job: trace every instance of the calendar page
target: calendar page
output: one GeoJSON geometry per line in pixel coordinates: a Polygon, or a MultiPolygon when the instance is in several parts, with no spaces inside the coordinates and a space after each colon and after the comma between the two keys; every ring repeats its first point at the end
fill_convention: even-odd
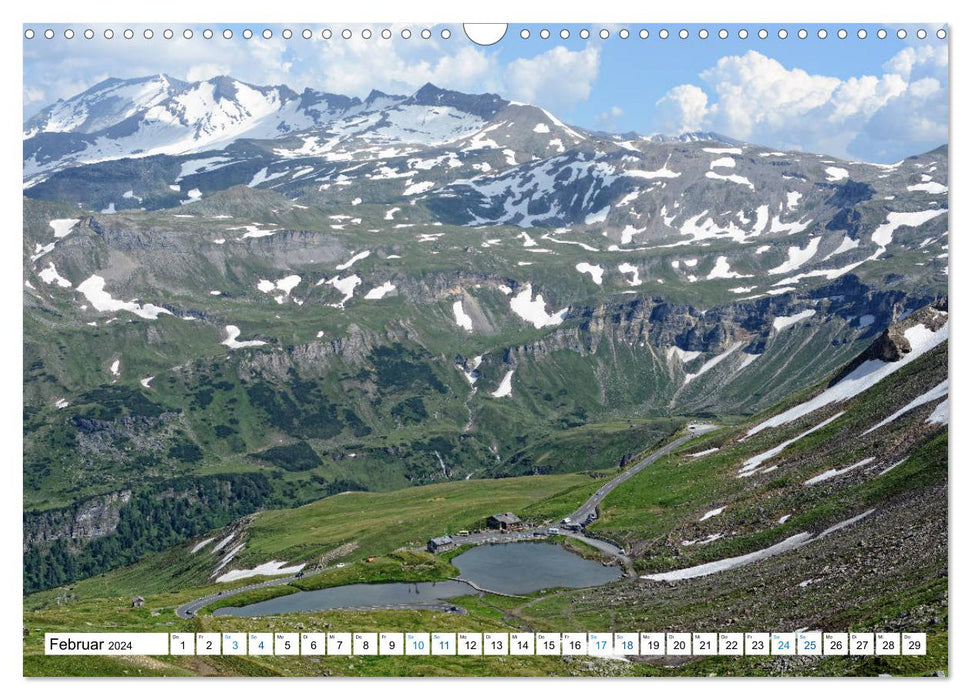
{"type": "Polygon", "coordinates": [[[23,676],[580,677],[946,676],[948,672],[949,27],[945,24],[604,24],[549,22],[528,24],[342,23],[27,23],[22,26],[23,676]]]}

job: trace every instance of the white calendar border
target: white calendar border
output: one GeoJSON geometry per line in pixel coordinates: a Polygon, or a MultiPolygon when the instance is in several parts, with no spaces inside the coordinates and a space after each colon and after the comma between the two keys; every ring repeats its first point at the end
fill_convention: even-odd
{"type": "MultiPolygon", "coordinates": [[[[971,21],[965,25],[963,16],[936,17],[946,13],[938,6],[899,0],[885,0],[871,5],[851,4],[841,0],[816,0],[809,4],[706,0],[684,3],[635,5],[627,1],[584,3],[524,3],[519,0],[494,0],[474,6],[441,0],[428,0],[408,6],[390,0],[322,5],[306,3],[274,6],[272,18],[264,6],[242,6],[230,0],[210,0],[204,3],[174,0],[164,3],[142,4],[110,0],[81,5],[63,0],[50,0],[42,4],[15,3],[1,46],[8,67],[17,66],[21,42],[12,38],[23,21],[96,21],[124,19],[132,22],[233,20],[278,22],[319,17],[331,21],[552,21],[611,21],[744,22],[925,21],[929,19],[957,20],[950,35],[961,37],[951,44],[951,124],[968,123],[971,86],[963,76],[971,74],[971,62],[964,58],[964,33],[971,38],[971,21]]],[[[477,682],[416,680],[396,684],[394,691],[399,700],[449,698],[461,691],[463,700],[484,700],[497,692],[536,693],[538,684],[524,680],[471,679],[477,682]]],[[[98,698],[129,697],[134,690],[141,700],[169,700],[172,692],[216,688],[208,679],[186,679],[177,686],[162,682],[139,682],[137,687],[110,679],[84,679],[85,693],[98,698]]],[[[8,172],[2,192],[7,211],[20,211],[21,147],[10,136],[21,127],[20,109],[12,109],[2,116],[6,138],[0,142],[8,172]]],[[[65,692],[81,680],[73,679],[23,679],[20,635],[0,635],[0,656],[4,661],[4,675],[32,694],[43,684],[54,683],[65,692]]],[[[17,235],[5,241],[13,250],[0,258],[7,267],[0,279],[16,281],[17,294],[0,295],[0,310],[17,325],[21,315],[21,254],[17,235]]],[[[711,679],[649,679],[670,691],[678,684],[699,682],[728,700],[766,691],[765,681],[744,678],[725,684],[711,679]]],[[[6,557],[20,557],[22,540],[21,489],[8,488],[2,535],[6,557]]],[[[954,556],[955,541],[968,541],[968,509],[950,508],[949,573],[953,581],[968,581],[968,559],[954,556]]],[[[809,679],[789,679],[784,687],[788,699],[817,698],[819,693],[846,690],[865,691],[856,679],[834,679],[821,686],[809,679]]],[[[7,631],[20,629],[20,575],[13,571],[1,580],[9,602],[2,613],[7,631]]],[[[970,400],[968,369],[955,361],[949,371],[950,380],[961,387],[951,398],[952,424],[957,425],[970,400]]],[[[21,449],[20,407],[16,400],[0,403],[6,449],[21,449]]],[[[971,162],[971,139],[955,138],[951,129],[951,181],[961,184],[965,160],[971,162]]],[[[245,678],[223,679],[237,700],[264,699],[271,686],[245,678]]],[[[19,361],[7,362],[0,396],[19,397],[23,391],[19,361]]],[[[951,275],[953,308],[969,309],[969,275],[951,275]]],[[[954,465],[971,454],[971,437],[961,430],[949,435],[954,465]]],[[[949,613],[951,630],[968,629],[968,606],[951,596],[949,613]]],[[[914,684],[882,683],[879,689],[883,698],[913,700],[914,684]]],[[[600,690],[634,691],[622,681],[592,680],[579,689],[596,697],[600,690]]],[[[952,505],[960,503],[952,494],[968,494],[966,470],[951,469],[949,486],[952,505]]],[[[935,695],[956,697],[969,690],[964,679],[934,684],[935,695]]],[[[327,692],[360,692],[364,688],[359,681],[328,678],[327,692]]],[[[287,692],[321,692],[318,679],[296,679],[287,681],[287,692]]],[[[963,355],[969,344],[961,321],[951,334],[952,351],[963,355]]],[[[951,662],[962,657],[967,648],[963,634],[949,634],[951,662]]],[[[963,250],[968,244],[952,240],[952,270],[968,267],[963,250]]],[[[578,686],[567,686],[568,679],[546,679],[542,689],[564,695],[578,686]]],[[[950,209],[951,231],[962,231],[962,207],[950,209]]],[[[363,681],[371,687],[388,689],[386,678],[363,681]]],[[[21,470],[15,469],[15,483],[22,478],[21,470]]],[[[652,684],[651,693],[662,689],[652,684]]]]}

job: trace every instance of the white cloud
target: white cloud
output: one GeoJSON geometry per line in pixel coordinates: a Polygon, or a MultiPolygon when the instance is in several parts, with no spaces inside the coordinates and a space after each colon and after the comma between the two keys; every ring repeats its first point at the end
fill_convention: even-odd
{"type": "Polygon", "coordinates": [[[600,58],[599,49],[594,46],[578,51],[571,51],[562,46],[557,47],[531,58],[519,58],[509,63],[505,69],[503,79],[507,97],[542,106],[554,111],[568,109],[577,103],[588,99],[599,72],[600,58]]]}
{"type": "Polygon", "coordinates": [[[858,157],[881,161],[893,160],[939,145],[947,140],[947,60],[946,47],[905,48],[885,63],[883,76],[862,75],[845,79],[811,74],[799,68],[787,68],[778,61],[751,50],[742,56],[725,56],[699,75],[708,91],[696,85],[680,85],[668,91],[657,103],[658,127],[670,133],[706,129],[769,146],[804,149],[844,157],[858,157]]]}
{"type": "Polygon", "coordinates": [[[615,105],[608,110],[603,111],[596,116],[595,120],[598,127],[608,132],[615,132],[618,130],[617,125],[617,120],[624,115],[624,110],[620,107],[615,105]]]}
{"type": "Polygon", "coordinates": [[[708,112],[707,102],[708,98],[705,92],[695,85],[686,84],[677,86],[668,91],[657,103],[657,117],[663,128],[673,127],[672,131],[680,133],[700,130],[708,112]]]}
{"type": "Polygon", "coordinates": [[[208,63],[202,63],[190,67],[185,75],[185,79],[190,82],[203,81],[217,76],[230,74],[230,68],[224,64],[208,63]]]}

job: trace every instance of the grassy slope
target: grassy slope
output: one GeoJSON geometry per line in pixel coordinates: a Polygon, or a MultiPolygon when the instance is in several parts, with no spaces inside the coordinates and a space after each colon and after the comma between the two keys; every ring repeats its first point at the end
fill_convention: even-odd
{"type": "MultiPolygon", "coordinates": [[[[822,629],[920,629],[929,632],[930,654],[926,657],[901,658],[798,660],[791,665],[772,659],[700,659],[671,667],[639,664],[593,670],[618,675],[772,675],[797,673],[831,675],[919,674],[947,667],[946,577],[942,576],[940,548],[922,546],[924,531],[935,536],[946,513],[938,504],[946,486],[946,432],[925,431],[923,421],[933,402],[875,434],[869,448],[847,440],[935,383],[947,366],[944,347],[897,372],[893,378],[841,407],[847,414],[781,455],[799,482],[807,476],[857,457],[856,451],[887,445],[906,448],[910,457],[885,475],[841,479],[821,496],[792,500],[777,476],[742,481],[733,476],[742,460],[804,430],[801,423],[773,430],[740,444],[732,442],[745,428],[726,429],[694,441],[633,478],[608,498],[598,528],[612,536],[625,538],[634,550],[643,542],[679,540],[709,505],[733,499],[731,508],[713,521],[723,528],[728,517],[736,528],[798,506],[789,523],[710,545],[702,555],[685,548],[669,561],[658,557],[641,559],[643,566],[682,565],[750,550],[806,529],[814,530],[868,506],[879,508],[872,529],[853,528],[808,547],[798,555],[677,586],[654,587],[646,598],[633,582],[586,592],[563,591],[523,601],[492,596],[458,600],[470,614],[458,617],[427,611],[330,612],[275,617],[273,629],[320,628],[356,630],[494,630],[509,626],[536,629],[744,629],[794,626],[816,615],[822,629]],[[865,557],[884,575],[840,573],[820,588],[803,589],[793,584],[832,563],[861,561],[852,551],[861,535],[866,541],[865,557]],[[895,526],[904,518],[914,518],[907,541],[914,552],[902,551],[895,526]],[[723,445],[718,453],[698,459],[686,456],[713,445],[723,445]]],[[[249,556],[262,561],[280,552],[314,554],[349,538],[347,526],[371,547],[359,549],[353,559],[418,537],[411,520],[429,532],[475,526],[485,511],[497,510],[496,494],[515,495],[502,505],[538,518],[558,514],[576,504],[599,483],[581,475],[435,485],[392,494],[344,494],[299,509],[263,514],[250,527],[249,556]]],[[[147,563],[74,586],[80,599],[65,606],[52,605],[50,593],[29,597],[26,624],[44,629],[78,629],[85,623],[132,629],[266,630],[266,621],[204,617],[190,622],[173,622],[172,607],[213,588],[147,595],[150,612],[130,610],[121,594],[134,572],[162,572],[157,563],[147,563]]],[[[319,661],[282,659],[206,660],[204,668],[176,658],[154,661],[165,673],[398,675],[569,674],[577,672],[571,661],[542,659],[491,661],[481,664],[432,658],[413,665],[390,659],[343,660],[323,657],[319,661]]],[[[448,569],[423,561],[380,556],[371,570],[363,562],[297,583],[302,589],[352,582],[447,575],[448,569]]],[[[79,671],[36,654],[36,640],[28,640],[25,672],[38,674],[79,671]]],[[[144,660],[97,663],[90,668],[110,675],[146,671],[144,660]]],[[[253,602],[266,596],[258,592],[231,602],[253,602]]],[[[805,421],[811,426],[836,409],[831,408],[805,421]]]]}

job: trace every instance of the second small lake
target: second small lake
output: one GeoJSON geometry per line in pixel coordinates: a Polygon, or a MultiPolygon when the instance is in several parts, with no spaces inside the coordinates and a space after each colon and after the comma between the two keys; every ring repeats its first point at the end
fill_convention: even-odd
{"type": "MultiPolygon", "coordinates": [[[[555,544],[532,542],[517,542],[474,547],[453,559],[453,563],[460,571],[460,577],[490,591],[507,594],[522,594],[554,587],[576,588],[600,585],[617,580],[623,575],[620,567],[603,565],[598,562],[584,559],[555,544]]],[[[421,604],[436,604],[460,596],[474,594],[476,590],[466,582],[450,581],[407,583],[355,584],[297,593],[241,607],[218,608],[214,615],[250,617],[307,611],[370,607],[390,607],[421,604]]]]}

